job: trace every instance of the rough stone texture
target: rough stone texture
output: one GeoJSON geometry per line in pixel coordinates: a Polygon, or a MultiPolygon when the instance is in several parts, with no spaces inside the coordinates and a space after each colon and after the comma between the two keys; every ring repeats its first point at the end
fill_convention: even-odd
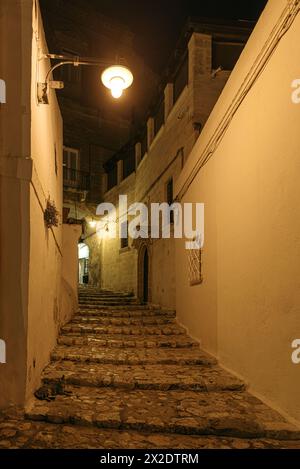
{"type": "Polygon", "coordinates": [[[89,334],[84,336],[74,333],[70,333],[61,337],[58,342],[61,345],[97,345],[97,351],[99,347],[122,348],[154,348],[152,347],[161,348],[175,348],[198,347],[197,342],[185,336],[172,336],[174,335],[159,337],[152,335],[121,335],[123,334],[115,335],[95,335],[89,334]]]}
{"type": "MultiPolygon", "coordinates": [[[[80,425],[95,426],[102,428],[119,428],[129,430],[169,433],[231,436],[236,437],[260,437],[284,439],[300,439],[300,430],[288,423],[277,413],[265,406],[262,402],[245,392],[214,392],[174,391],[131,390],[131,384],[129,380],[128,390],[77,386],[68,386],[68,390],[73,394],[69,396],[57,396],[56,400],[51,402],[37,401],[27,412],[27,417],[33,420],[65,424],[75,423],[80,425]]],[[[126,384],[123,380],[122,385],[126,384]]]]}
{"type": "MultiPolygon", "coordinates": [[[[138,311],[138,317],[130,315],[137,312],[134,304],[131,311],[122,309],[121,305],[116,319],[112,310],[94,310],[94,315],[87,314],[85,309],[66,327],[52,356],[52,361],[43,372],[43,386],[54,385],[64,376],[67,395],[58,395],[51,402],[34,399],[26,411],[27,422],[19,416],[8,416],[0,422],[0,448],[203,448],[300,448],[300,430],[246,391],[244,383],[218,366],[215,359],[202,352],[197,343],[188,337],[171,316],[165,315],[163,311],[149,316],[152,311],[148,309],[138,311]],[[149,325],[148,319],[160,321],[149,325]],[[72,332],[74,327],[80,327],[80,331],[72,332]],[[103,318],[109,322],[103,324],[103,318]]],[[[121,304],[123,298],[115,296],[121,304]]]]}
{"type": "Polygon", "coordinates": [[[185,330],[178,326],[142,326],[144,327],[132,326],[122,327],[110,326],[88,325],[84,323],[74,324],[71,323],[61,328],[63,333],[96,334],[107,334],[111,335],[115,334],[123,336],[132,335],[139,335],[137,336],[146,335],[161,335],[166,336],[184,334],[185,330]]]}
{"type": "Polygon", "coordinates": [[[44,373],[44,382],[52,382],[57,380],[64,374],[66,383],[71,385],[94,386],[99,387],[106,386],[129,389],[167,390],[172,389],[189,389],[207,391],[238,390],[244,390],[244,385],[241,381],[227,373],[219,367],[210,368],[206,366],[194,366],[164,365],[163,367],[158,365],[121,365],[112,366],[105,364],[91,364],[67,362],[54,362],[49,365],[44,373]]]}
{"type": "Polygon", "coordinates": [[[127,346],[121,350],[117,348],[109,348],[101,347],[101,341],[99,346],[88,346],[90,345],[68,347],[62,346],[58,346],[52,354],[52,360],[68,360],[76,362],[102,363],[119,364],[124,365],[129,364],[133,365],[150,364],[169,364],[192,365],[215,364],[216,360],[203,353],[195,347],[191,349],[187,348],[169,347],[165,349],[153,347],[151,342],[148,348],[136,348],[133,342],[131,343],[132,347],[127,346]]]}
{"type": "Polygon", "coordinates": [[[0,422],[0,449],[11,449],[15,448],[36,449],[122,449],[158,449],[162,448],[181,449],[267,449],[275,448],[300,449],[300,442],[290,441],[280,441],[268,439],[239,439],[227,437],[219,437],[166,434],[130,431],[123,431],[112,429],[103,429],[70,425],[59,425],[40,422],[29,422],[13,419],[0,422]]]}

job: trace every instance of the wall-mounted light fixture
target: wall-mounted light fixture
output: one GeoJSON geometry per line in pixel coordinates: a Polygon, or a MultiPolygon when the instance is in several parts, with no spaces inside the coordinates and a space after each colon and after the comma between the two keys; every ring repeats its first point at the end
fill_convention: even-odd
{"type": "Polygon", "coordinates": [[[97,221],[93,219],[89,222],[89,226],[92,228],[95,228],[97,224],[97,221]]]}
{"type": "Polygon", "coordinates": [[[107,60],[96,59],[92,58],[83,58],[71,56],[52,54],[43,54],[40,58],[40,60],[45,59],[59,60],[59,62],[50,68],[46,75],[44,83],[37,83],[37,92],[38,102],[41,104],[49,104],[49,96],[48,98],[49,88],[58,89],[63,89],[65,84],[61,81],[56,81],[52,80],[52,73],[58,68],[65,65],[72,65],[76,67],[81,65],[96,66],[105,69],[102,74],[101,79],[104,86],[110,89],[113,97],[117,99],[121,97],[124,90],[131,86],[133,82],[133,75],[127,67],[121,64],[111,66],[111,62],[107,60]]]}
{"type": "Polygon", "coordinates": [[[118,66],[112,66],[106,69],[102,74],[101,78],[103,83],[105,87],[110,88],[112,96],[116,99],[120,98],[122,95],[124,90],[131,86],[133,82],[133,76],[130,70],[126,67],[116,65],[118,66]]]}

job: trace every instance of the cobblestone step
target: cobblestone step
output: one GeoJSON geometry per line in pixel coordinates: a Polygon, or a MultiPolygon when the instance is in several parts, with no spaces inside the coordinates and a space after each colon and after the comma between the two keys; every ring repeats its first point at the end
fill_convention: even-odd
{"type": "Polygon", "coordinates": [[[102,302],[103,301],[122,301],[137,302],[137,298],[123,295],[118,296],[100,295],[79,295],[79,301],[81,302],[85,302],[92,301],[90,302],[98,301],[102,302]]]}
{"type": "Polygon", "coordinates": [[[86,315],[80,314],[73,317],[71,323],[93,324],[97,325],[114,326],[140,326],[138,327],[147,326],[159,326],[169,324],[175,324],[174,318],[162,317],[152,317],[130,318],[115,318],[94,316],[90,315],[86,315]]]}
{"type": "Polygon", "coordinates": [[[64,376],[65,383],[71,385],[120,388],[129,389],[166,390],[173,389],[206,391],[240,391],[245,390],[245,386],[243,382],[216,366],[212,368],[205,366],[190,366],[166,365],[163,367],[160,365],[134,365],[121,365],[79,364],[65,361],[63,362],[53,362],[46,368],[43,374],[43,383],[53,383],[57,382],[64,376]]]}
{"type": "Polygon", "coordinates": [[[79,291],[79,298],[95,297],[98,298],[106,297],[113,298],[124,298],[122,297],[129,298],[135,298],[133,294],[125,293],[118,292],[120,293],[118,293],[93,291],[87,292],[83,291],[79,291]]]}
{"type": "Polygon", "coordinates": [[[78,315],[84,315],[84,317],[98,317],[121,318],[142,318],[140,319],[149,318],[176,318],[176,311],[152,310],[141,306],[133,309],[124,309],[107,308],[91,309],[91,310],[83,308],[78,311],[78,315]]]}
{"type": "Polygon", "coordinates": [[[115,292],[108,290],[100,290],[96,288],[80,288],[79,286],[78,292],[79,296],[88,296],[92,295],[99,296],[110,296],[114,297],[123,296],[130,297],[134,297],[133,293],[118,291],[120,292],[114,291],[115,292]]]}
{"type": "Polygon", "coordinates": [[[196,348],[180,349],[182,348],[166,349],[161,348],[157,349],[148,348],[135,349],[118,349],[87,345],[77,346],[71,346],[67,347],[63,345],[58,345],[52,354],[52,359],[57,361],[66,360],[81,363],[96,363],[122,365],[148,365],[152,364],[159,365],[202,365],[211,366],[217,364],[216,359],[196,348]]]}
{"type": "Polygon", "coordinates": [[[77,303],[81,306],[89,305],[96,306],[100,306],[98,307],[105,306],[112,306],[116,305],[117,306],[128,305],[132,305],[139,304],[135,301],[127,300],[107,300],[101,299],[103,300],[99,300],[91,301],[93,300],[85,301],[80,301],[77,303]]]}
{"type": "Polygon", "coordinates": [[[0,422],[0,449],[115,449],[162,449],[246,449],[300,449],[300,441],[281,441],[269,439],[243,439],[226,437],[168,434],[131,431],[124,431],[112,429],[104,429],[93,427],[66,425],[57,425],[43,422],[27,421],[20,419],[11,419],[0,422]]]}
{"type": "Polygon", "coordinates": [[[72,322],[67,325],[62,327],[61,330],[62,334],[69,333],[74,333],[89,334],[89,333],[102,335],[103,334],[108,334],[112,335],[116,334],[120,335],[122,334],[126,336],[129,335],[163,336],[180,335],[186,334],[185,329],[181,327],[176,324],[172,325],[152,326],[108,326],[89,324],[82,322],[80,323],[72,322]]]}
{"type": "Polygon", "coordinates": [[[247,392],[216,392],[201,393],[193,391],[155,391],[143,390],[127,391],[103,388],[68,386],[71,396],[57,396],[56,401],[48,402],[36,400],[26,412],[26,417],[31,420],[52,422],[58,424],[71,424],[95,426],[102,428],[110,428],[165,433],[228,436],[243,438],[252,438],[300,439],[300,430],[247,392]]]}
{"type": "Polygon", "coordinates": [[[145,335],[105,334],[95,334],[91,333],[87,334],[73,333],[69,332],[58,337],[58,344],[70,346],[71,345],[94,345],[94,347],[127,348],[131,350],[134,348],[142,349],[147,348],[198,348],[200,344],[187,336],[182,334],[166,336],[150,335],[143,334],[145,335]]]}
{"type": "Polygon", "coordinates": [[[185,329],[176,323],[176,313],[139,304],[135,298],[127,294],[102,291],[89,286],[80,288],[78,313],[69,324],[63,327],[57,346],[51,357],[52,361],[43,372],[43,386],[58,384],[63,376],[67,390],[72,394],[58,395],[50,402],[34,399],[26,414],[28,422],[20,422],[17,430],[11,427],[2,429],[0,416],[0,447],[13,447],[10,437],[16,446],[24,444],[27,430],[31,435],[26,447],[75,448],[194,448],[279,448],[300,446],[300,429],[290,424],[281,416],[245,391],[244,383],[218,366],[216,360],[200,350],[199,343],[187,336],[185,329]],[[20,438],[18,433],[20,425],[28,425],[20,438]],[[5,438],[1,442],[1,429],[5,438]]]}
{"type": "Polygon", "coordinates": [[[136,304],[130,305],[123,304],[123,305],[116,304],[116,305],[93,304],[92,304],[83,304],[79,305],[79,310],[104,310],[111,311],[109,310],[124,311],[144,311],[142,310],[148,311],[149,307],[145,305],[136,304]]]}

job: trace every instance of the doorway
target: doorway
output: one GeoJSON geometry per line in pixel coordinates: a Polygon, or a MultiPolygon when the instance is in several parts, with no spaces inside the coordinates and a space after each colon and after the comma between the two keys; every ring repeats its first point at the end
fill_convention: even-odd
{"type": "Polygon", "coordinates": [[[79,268],[79,284],[88,284],[89,282],[89,248],[87,245],[83,243],[79,243],[78,248],[79,268]]]}
{"type": "Polygon", "coordinates": [[[143,302],[146,303],[148,302],[149,298],[149,260],[148,251],[149,250],[145,249],[143,263],[143,302]]]}

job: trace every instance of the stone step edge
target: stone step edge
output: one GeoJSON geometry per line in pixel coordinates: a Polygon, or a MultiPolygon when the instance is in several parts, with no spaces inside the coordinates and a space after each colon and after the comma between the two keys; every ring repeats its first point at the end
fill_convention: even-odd
{"type": "Polygon", "coordinates": [[[159,330],[151,332],[146,330],[142,331],[148,326],[114,326],[110,325],[101,327],[101,326],[86,325],[84,324],[79,326],[76,322],[62,327],[60,332],[63,334],[73,333],[77,333],[82,336],[83,335],[92,334],[96,336],[108,335],[112,336],[116,335],[123,336],[125,341],[133,336],[138,339],[139,338],[143,339],[145,336],[151,338],[149,337],[161,338],[180,337],[184,336],[188,338],[186,334],[186,331],[179,328],[173,330],[169,333],[165,333],[159,330]],[[116,329],[120,328],[126,329],[126,328],[130,329],[131,328],[136,327],[141,330],[141,334],[137,334],[136,331],[128,331],[122,330],[117,332],[112,329],[116,329]]]}
{"type": "Polygon", "coordinates": [[[224,424],[225,429],[219,428],[214,428],[209,423],[200,427],[197,425],[193,426],[188,422],[175,425],[161,424],[145,422],[124,422],[112,415],[101,419],[98,417],[91,419],[73,415],[67,412],[64,415],[62,411],[42,414],[38,413],[34,413],[34,402],[25,411],[25,419],[33,421],[41,421],[58,424],[70,424],[78,426],[83,426],[124,430],[134,430],[145,433],[149,432],[154,433],[203,436],[229,437],[242,439],[251,438],[265,438],[284,441],[298,441],[300,438],[300,430],[291,431],[287,430],[258,430],[257,428],[252,432],[247,430],[243,431],[231,428],[224,424]]]}
{"type": "Polygon", "coordinates": [[[140,317],[135,318],[133,317],[128,318],[108,317],[100,317],[89,315],[75,315],[68,324],[88,323],[97,324],[106,324],[102,321],[106,321],[108,325],[119,327],[142,326],[162,326],[166,325],[168,328],[168,324],[175,325],[176,323],[175,318],[169,317],[171,318],[165,317],[166,318],[148,317],[150,318],[140,317]],[[110,321],[116,321],[121,323],[119,324],[110,324],[110,321]],[[137,322],[131,322],[135,320],[137,322]]]}
{"type": "Polygon", "coordinates": [[[139,365],[169,365],[192,366],[201,366],[212,367],[217,365],[217,360],[208,358],[180,359],[163,358],[158,360],[156,359],[123,358],[118,358],[90,357],[89,355],[81,354],[70,354],[66,356],[62,356],[56,352],[52,352],[51,357],[51,362],[59,362],[70,361],[74,363],[96,364],[100,364],[125,365],[132,365],[130,366],[139,365]]]}
{"type": "MultiPolygon", "coordinates": [[[[76,314],[80,315],[83,314],[87,314],[92,316],[103,315],[103,317],[115,317],[112,315],[123,313],[125,318],[128,317],[165,317],[167,318],[172,317],[176,318],[176,312],[174,311],[147,310],[142,308],[138,309],[130,309],[132,310],[127,309],[123,310],[124,309],[111,308],[109,309],[105,308],[101,308],[83,309],[81,308],[77,310],[76,314]],[[133,316],[127,316],[131,314],[133,316]]],[[[121,318],[124,316],[115,316],[121,318]]]]}
{"type": "MultiPolygon", "coordinates": [[[[205,392],[244,392],[246,389],[246,384],[241,382],[233,384],[224,384],[224,386],[216,385],[206,386],[205,384],[197,383],[188,384],[182,383],[144,383],[134,379],[124,381],[112,379],[108,380],[104,378],[93,381],[89,381],[88,378],[77,378],[74,376],[65,376],[65,382],[67,386],[78,386],[94,388],[108,388],[126,390],[174,391],[190,391],[202,393],[205,392]]],[[[42,383],[46,384],[53,383],[58,383],[59,378],[53,378],[45,376],[46,377],[42,377],[42,383]]],[[[63,370],[59,373],[63,375],[63,370]]]]}
{"type": "Polygon", "coordinates": [[[140,338],[135,338],[138,336],[128,336],[129,338],[125,340],[119,339],[113,337],[105,338],[102,334],[102,339],[100,334],[96,335],[91,338],[89,333],[85,335],[83,334],[76,335],[70,334],[65,334],[59,337],[57,344],[63,346],[76,346],[105,347],[110,349],[126,349],[131,355],[134,350],[142,351],[154,349],[156,348],[168,350],[181,349],[194,349],[198,350],[200,346],[199,343],[193,341],[192,339],[184,341],[179,341],[173,338],[171,342],[166,343],[167,339],[163,338],[163,340],[157,340],[157,336],[149,336],[152,337],[146,340],[141,336],[140,338]],[[83,340],[88,337],[92,340],[83,340]]]}

